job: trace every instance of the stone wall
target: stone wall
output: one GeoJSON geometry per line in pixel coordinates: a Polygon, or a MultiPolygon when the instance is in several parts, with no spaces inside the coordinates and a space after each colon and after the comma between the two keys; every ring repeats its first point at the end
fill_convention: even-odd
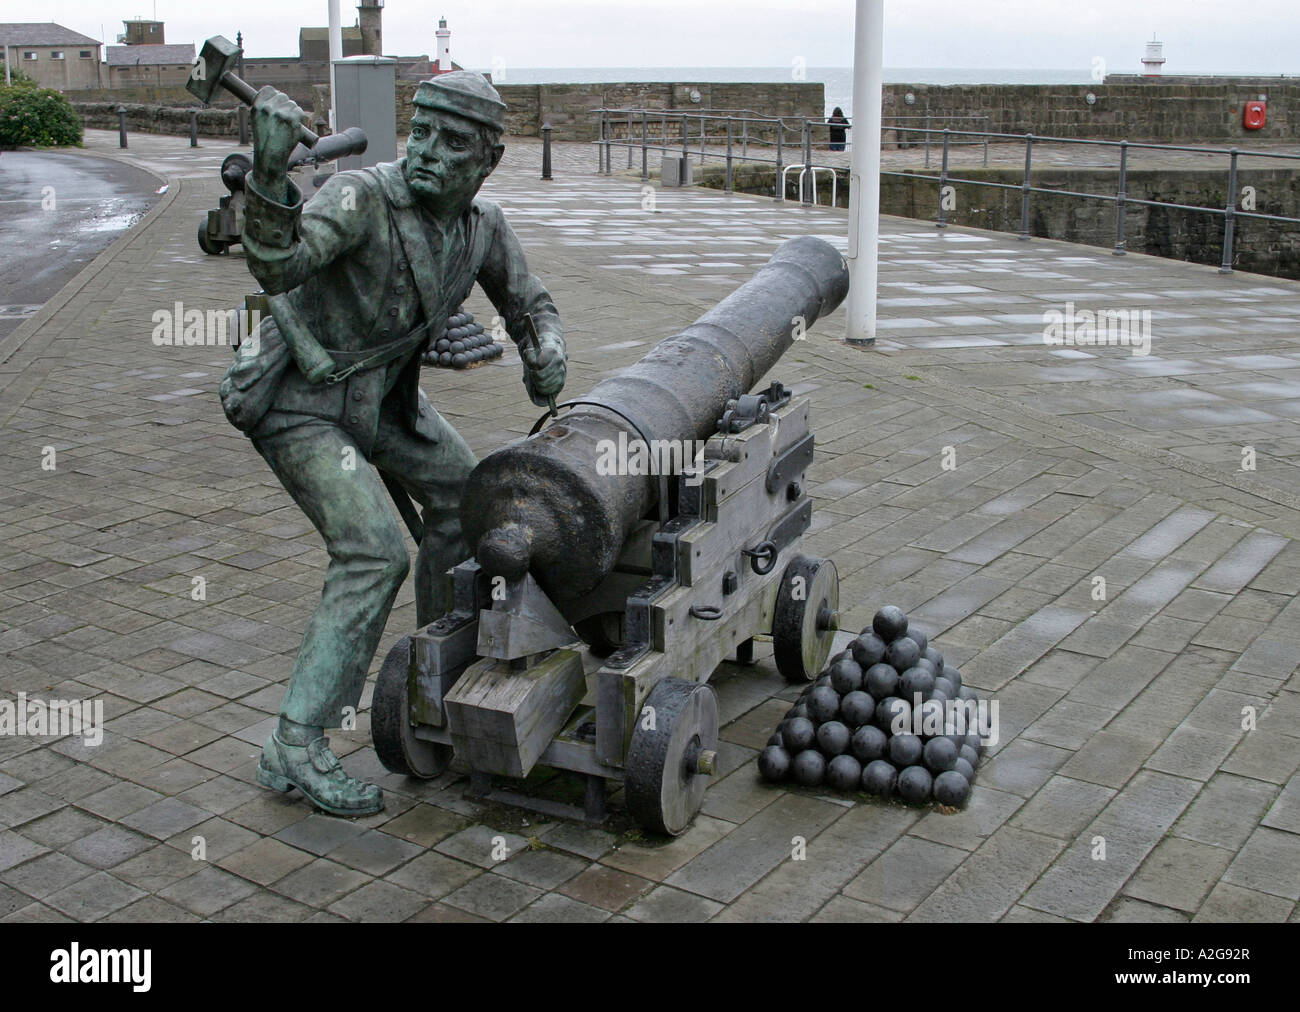
{"type": "MultiPolygon", "coordinates": [[[[1205,83],[1187,83],[1175,80],[1117,79],[1118,83],[1075,85],[966,85],[944,86],[893,84],[884,86],[883,116],[990,116],[990,131],[1092,139],[1124,139],[1186,144],[1231,142],[1240,146],[1256,141],[1300,140],[1300,79],[1226,79],[1205,83]],[[1267,124],[1262,130],[1249,131],[1242,124],[1244,102],[1267,95],[1267,124]],[[1092,106],[1085,99],[1090,92],[1097,98],[1092,106]],[[904,99],[909,92],[916,99],[911,106],[904,99]]],[[[968,128],[983,130],[982,126],[966,124],[968,128]]]]}
{"type": "Polygon", "coordinates": [[[73,107],[87,128],[117,130],[119,125],[117,110],[119,104],[124,104],[127,111],[126,121],[128,133],[145,133],[189,136],[191,112],[197,112],[199,135],[206,137],[238,138],[237,110],[233,108],[202,108],[197,105],[185,107],[135,103],[103,102],[72,102],[73,107]]]}
{"type": "MultiPolygon", "coordinates": [[[[551,124],[553,140],[588,141],[598,138],[599,122],[594,113],[599,108],[641,108],[673,110],[679,114],[708,109],[748,109],[762,114],[821,118],[824,108],[823,86],[819,83],[745,83],[730,84],[652,83],[614,83],[515,85],[504,83],[495,85],[507,105],[507,134],[519,136],[540,136],[542,123],[551,124]],[[701,99],[698,105],[690,100],[691,90],[699,90],[701,99]]],[[[398,133],[404,135],[408,130],[415,83],[398,81],[398,133]]]]}

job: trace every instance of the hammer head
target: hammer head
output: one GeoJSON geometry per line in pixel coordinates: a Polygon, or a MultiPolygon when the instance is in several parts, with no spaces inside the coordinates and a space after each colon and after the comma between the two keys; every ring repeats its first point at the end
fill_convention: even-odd
{"type": "Polygon", "coordinates": [[[187,90],[206,104],[211,104],[220,89],[223,75],[235,69],[241,49],[223,36],[214,36],[205,41],[193,67],[186,85],[187,90]]]}

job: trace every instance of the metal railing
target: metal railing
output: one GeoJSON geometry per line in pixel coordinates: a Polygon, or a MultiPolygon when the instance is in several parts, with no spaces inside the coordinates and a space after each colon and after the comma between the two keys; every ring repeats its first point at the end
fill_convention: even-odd
{"type": "Polygon", "coordinates": [[[829,129],[852,124],[831,123],[828,118],[766,116],[749,110],[706,110],[694,111],[635,108],[603,108],[593,111],[599,116],[598,155],[598,172],[611,175],[613,148],[627,148],[627,169],[633,169],[636,150],[640,150],[642,180],[649,180],[649,151],[659,151],[663,156],[698,157],[701,165],[710,157],[725,163],[724,192],[732,193],[735,161],[775,165],[777,183],[774,200],[785,200],[783,168],[790,163],[801,167],[800,199],[806,206],[816,202],[815,182],[810,182],[816,169],[835,172],[836,166],[815,165],[812,160],[814,148],[830,148],[829,129]],[[799,158],[786,161],[786,155],[797,137],[799,158]],[[826,130],[827,142],[814,142],[814,134],[826,130]]]}
{"type": "Polygon", "coordinates": [[[945,123],[957,123],[972,121],[984,124],[983,138],[969,141],[953,142],[955,146],[977,146],[983,144],[983,165],[988,166],[988,149],[991,121],[991,115],[952,116],[927,114],[882,117],[882,130],[894,129],[896,143],[899,148],[906,148],[923,144],[925,155],[925,167],[930,168],[931,146],[930,133],[936,129],[942,129],[945,123]],[[919,143],[911,139],[911,134],[921,133],[925,139],[919,143]],[[920,127],[898,125],[911,121],[921,121],[920,127]]]}
{"type": "MultiPolygon", "coordinates": [[[[1032,195],[1038,193],[1114,203],[1116,211],[1114,255],[1125,255],[1126,210],[1132,205],[1221,215],[1224,221],[1221,273],[1231,273],[1236,222],[1240,218],[1300,225],[1300,218],[1237,209],[1239,160],[1246,157],[1300,161],[1300,155],[1228,148],[1044,136],[910,125],[913,120],[988,120],[988,116],[946,117],[931,115],[889,117],[882,125],[882,139],[885,131],[923,136],[928,169],[930,145],[937,140],[942,163],[936,179],[939,197],[936,228],[948,227],[945,187],[957,184],[1021,191],[1020,240],[1030,240],[1032,195]],[[1223,208],[1144,199],[1128,196],[1128,152],[1134,149],[1228,156],[1228,200],[1223,208]],[[1043,144],[1086,145],[1118,149],[1118,181],[1114,196],[1032,185],[1033,146],[1043,144]],[[1024,175],[1020,184],[957,177],[949,174],[950,154],[952,147],[983,145],[983,165],[987,166],[989,142],[1024,144],[1024,175]]],[[[742,110],[709,110],[693,111],[602,108],[594,111],[599,115],[598,172],[612,174],[612,149],[626,146],[629,170],[634,167],[634,151],[641,149],[641,180],[649,180],[648,152],[654,150],[686,157],[697,153],[702,165],[709,156],[725,162],[724,191],[732,193],[734,161],[775,164],[774,200],[784,202],[788,164],[800,168],[799,200],[809,206],[816,202],[816,172],[829,171],[833,175],[832,204],[837,198],[838,172],[848,172],[846,167],[813,164],[813,133],[834,126],[825,118],[773,117],[742,110]],[[787,134],[798,135],[801,157],[786,163],[787,134]],[[774,151],[772,157],[751,152],[750,146],[774,151]],[[650,135],[651,114],[660,130],[656,138],[650,135]],[[712,141],[724,150],[708,150],[712,141]],[[721,132],[711,135],[710,124],[721,132]]],[[[915,177],[915,171],[882,170],[882,176],[915,177]]]]}
{"type": "MultiPolygon", "coordinates": [[[[936,178],[939,196],[936,228],[947,228],[947,210],[944,188],[955,183],[1021,191],[1021,220],[1018,238],[1025,241],[1031,239],[1030,228],[1032,194],[1036,193],[1112,202],[1116,209],[1114,256],[1126,255],[1125,218],[1128,206],[1133,205],[1220,215],[1224,217],[1223,250],[1219,272],[1232,273],[1233,247],[1237,217],[1300,225],[1300,218],[1237,209],[1239,160],[1244,157],[1265,158],[1300,161],[1300,154],[1142,142],[1071,138],[990,132],[956,131],[945,129],[927,131],[942,137],[942,158],[940,171],[936,178]],[[1128,152],[1134,149],[1228,156],[1227,201],[1223,208],[1184,204],[1131,197],[1127,194],[1128,152]],[[1114,196],[1032,185],[1033,151],[1035,145],[1051,143],[1117,148],[1119,152],[1117,188],[1114,196]],[[949,174],[949,157],[953,134],[958,133],[998,141],[1024,143],[1024,171],[1020,184],[961,178],[949,174]]],[[[882,175],[902,177],[915,176],[914,172],[882,171],[882,175]]]]}

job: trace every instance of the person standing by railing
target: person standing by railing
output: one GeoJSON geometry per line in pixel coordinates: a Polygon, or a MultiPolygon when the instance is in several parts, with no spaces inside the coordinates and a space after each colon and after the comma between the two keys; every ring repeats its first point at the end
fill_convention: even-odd
{"type": "Polygon", "coordinates": [[[846,133],[851,127],[841,108],[835,107],[831,116],[827,121],[829,128],[829,151],[844,151],[846,144],[846,133]]]}

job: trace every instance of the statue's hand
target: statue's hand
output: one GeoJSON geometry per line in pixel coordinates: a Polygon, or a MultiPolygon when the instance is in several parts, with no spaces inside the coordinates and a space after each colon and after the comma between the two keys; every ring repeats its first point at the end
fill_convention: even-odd
{"type": "Polygon", "coordinates": [[[299,130],[303,119],[303,110],[288,96],[267,85],[259,91],[252,108],[252,128],[254,147],[254,173],[260,182],[277,195],[284,191],[284,183],[287,178],[289,158],[298,141],[299,130]]]}
{"type": "Polygon", "coordinates": [[[530,397],[540,406],[546,405],[546,397],[558,394],[563,388],[566,376],[566,358],[563,344],[549,335],[540,339],[540,352],[529,344],[522,345],[520,353],[526,367],[530,397]]]}

